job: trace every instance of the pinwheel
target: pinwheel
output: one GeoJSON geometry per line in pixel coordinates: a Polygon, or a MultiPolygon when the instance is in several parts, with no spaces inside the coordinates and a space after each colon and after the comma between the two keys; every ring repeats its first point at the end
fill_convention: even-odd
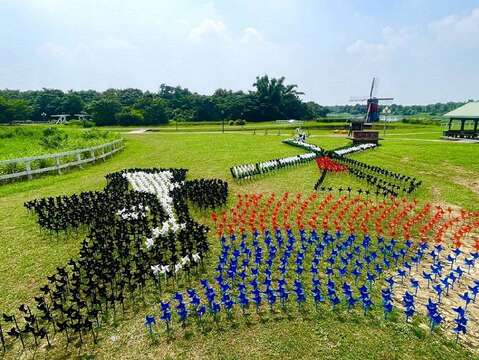
{"type": "Polygon", "coordinates": [[[388,287],[381,290],[382,301],[384,313],[384,317],[387,318],[387,315],[392,312],[393,308],[392,299],[392,295],[391,288],[388,287]]]}
{"type": "Polygon", "coordinates": [[[467,330],[467,327],[468,319],[465,314],[465,310],[461,307],[457,307],[459,308],[453,308],[453,311],[457,312],[457,317],[453,320],[456,324],[455,328],[453,330],[454,333],[456,333],[456,342],[458,342],[460,333],[465,334],[466,334],[467,330]]]}
{"type": "Polygon", "coordinates": [[[153,325],[157,324],[156,323],[155,317],[152,315],[147,315],[145,318],[145,319],[144,323],[147,328],[150,335],[154,334],[153,333],[153,325]]]}
{"type": "Polygon", "coordinates": [[[167,332],[169,332],[171,324],[171,310],[169,302],[162,302],[160,303],[161,309],[161,320],[165,322],[166,326],[167,332]]]}
{"type": "Polygon", "coordinates": [[[439,326],[443,320],[443,317],[439,314],[438,309],[438,303],[434,303],[429,297],[427,305],[426,303],[427,314],[430,320],[430,323],[431,331],[433,330],[435,326],[439,326]]]}
{"type": "Polygon", "coordinates": [[[467,310],[467,308],[470,303],[474,298],[471,298],[471,297],[468,291],[467,291],[464,293],[459,295],[461,299],[465,302],[465,310],[467,310]]]}
{"type": "Polygon", "coordinates": [[[406,321],[409,321],[410,318],[412,318],[415,312],[414,297],[415,296],[411,295],[408,291],[406,291],[403,297],[403,302],[404,308],[405,306],[404,312],[406,316],[406,321]]]}

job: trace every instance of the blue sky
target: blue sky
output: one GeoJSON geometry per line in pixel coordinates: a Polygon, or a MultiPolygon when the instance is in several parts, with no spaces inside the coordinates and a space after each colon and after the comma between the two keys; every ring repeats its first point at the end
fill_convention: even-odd
{"type": "Polygon", "coordinates": [[[378,95],[394,96],[397,103],[408,104],[479,99],[479,0],[318,0],[300,1],[278,0],[205,1],[201,0],[0,0],[0,88],[27,89],[51,88],[103,90],[112,87],[134,87],[156,91],[161,83],[183,86],[200,93],[208,94],[219,88],[249,90],[257,75],[285,76],[288,83],[296,83],[305,94],[303,98],[328,105],[346,103],[351,96],[367,95],[372,76],[380,77],[378,95]]]}

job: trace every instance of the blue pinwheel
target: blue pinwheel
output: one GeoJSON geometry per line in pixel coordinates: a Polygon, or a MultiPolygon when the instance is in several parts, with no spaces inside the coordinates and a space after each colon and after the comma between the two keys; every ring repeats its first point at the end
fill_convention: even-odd
{"type": "Polygon", "coordinates": [[[392,276],[391,276],[387,278],[386,277],[385,281],[389,286],[390,289],[392,289],[395,283],[394,277],[392,276]]]}
{"type": "Polygon", "coordinates": [[[356,266],[351,273],[354,276],[355,280],[355,284],[357,284],[358,278],[360,277],[361,273],[361,272],[356,266]]]}
{"type": "Polygon", "coordinates": [[[458,268],[457,266],[455,270],[454,268],[454,271],[457,275],[459,281],[461,279],[464,273],[464,272],[458,265],[458,268]]]}
{"type": "Polygon", "coordinates": [[[451,269],[453,269],[454,264],[456,260],[456,257],[454,255],[450,254],[448,254],[446,258],[446,259],[451,265],[451,269]]]}
{"type": "Polygon", "coordinates": [[[183,296],[180,292],[176,292],[174,297],[177,301],[178,303],[176,307],[176,311],[184,327],[186,325],[186,321],[188,317],[188,311],[185,303],[184,302],[183,296]]]}
{"type": "Polygon", "coordinates": [[[321,291],[319,285],[317,286],[313,286],[312,291],[313,299],[315,303],[316,309],[317,309],[320,303],[325,301],[324,297],[322,296],[321,291]]]}
{"type": "Polygon", "coordinates": [[[427,287],[429,290],[430,282],[434,281],[433,280],[432,277],[432,273],[430,273],[423,271],[423,277],[427,282],[427,287]]]}
{"type": "Polygon", "coordinates": [[[306,301],[306,297],[303,285],[301,281],[299,280],[295,280],[294,282],[293,289],[296,295],[296,301],[298,305],[298,307],[301,307],[304,302],[306,301]]]}
{"type": "Polygon", "coordinates": [[[256,308],[256,312],[259,312],[259,308],[261,304],[262,301],[261,294],[260,290],[256,287],[255,286],[251,292],[252,296],[252,298],[251,299],[254,304],[255,302],[256,308]]]}
{"type": "Polygon", "coordinates": [[[439,314],[438,309],[438,303],[434,303],[430,297],[427,304],[426,303],[427,314],[430,320],[430,323],[431,331],[433,330],[435,326],[439,326],[442,321],[443,321],[443,317],[439,314]]]}
{"type": "Polygon", "coordinates": [[[170,328],[171,318],[171,312],[170,303],[168,302],[161,302],[160,307],[161,305],[161,311],[162,313],[160,319],[165,322],[167,329],[168,332],[170,328]]]}
{"type": "Polygon", "coordinates": [[[438,302],[440,305],[441,301],[441,297],[443,290],[443,286],[442,288],[441,284],[437,284],[433,286],[433,290],[437,293],[438,297],[438,302]]]}
{"type": "Polygon", "coordinates": [[[383,268],[378,264],[376,264],[374,268],[375,271],[378,276],[380,277],[383,272],[383,268]]]}
{"type": "Polygon", "coordinates": [[[477,295],[479,292],[479,281],[475,282],[474,286],[469,286],[469,290],[472,292],[473,296],[473,302],[475,303],[477,295]]]}
{"type": "Polygon", "coordinates": [[[464,265],[468,267],[468,274],[470,274],[470,271],[473,266],[474,268],[475,263],[475,259],[473,256],[472,258],[468,258],[464,259],[464,265]]]}
{"type": "Polygon", "coordinates": [[[455,328],[453,330],[456,334],[456,342],[458,342],[460,333],[465,334],[466,334],[467,330],[467,328],[468,318],[466,317],[464,312],[460,313],[459,311],[457,318],[453,320],[456,324],[455,328]]]}
{"type": "Polygon", "coordinates": [[[196,314],[199,320],[201,321],[203,317],[206,313],[206,307],[203,303],[196,308],[196,314]]]}
{"type": "Polygon", "coordinates": [[[415,312],[414,297],[414,296],[407,291],[406,291],[403,297],[403,304],[405,308],[406,321],[409,321],[410,318],[412,318],[415,312]]]}
{"type": "Polygon", "coordinates": [[[363,305],[364,313],[366,315],[368,310],[372,307],[373,304],[371,298],[370,299],[369,288],[368,290],[367,286],[363,285],[363,286],[359,288],[360,294],[360,298],[363,305]]]}
{"type": "Polygon", "coordinates": [[[247,296],[245,284],[239,284],[238,287],[238,302],[240,305],[244,314],[246,309],[249,305],[249,300],[247,296]]]}
{"type": "Polygon", "coordinates": [[[152,315],[147,315],[145,318],[145,319],[144,323],[147,328],[150,335],[154,334],[153,333],[153,325],[157,324],[156,323],[156,320],[154,316],[152,315]]]}
{"type": "Polygon", "coordinates": [[[195,309],[200,305],[201,300],[197,293],[195,289],[188,289],[187,292],[190,299],[190,303],[194,310],[195,309]]]}
{"type": "Polygon", "coordinates": [[[270,306],[270,310],[273,311],[273,307],[276,302],[276,295],[274,291],[271,287],[267,287],[265,293],[267,300],[270,306]]]}
{"type": "Polygon", "coordinates": [[[401,268],[399,268],[397,272],[397,275],[400,276],[401,280],[401,284],[402,283],[404,282],[404,278],[405,278],[407,274],[406,275],[406,270],[405,270],[401,268]]]}
{"type": "Polygon", "coordinates": [[[459,295],[461,299],[465,302],[465,308],[467,311],[467,308],[469,304],[473,299],[473,296],[472,298],[467,290],[464,294],[461,294],[459,295]]]}
{"type": "Polygon", "coordinates": [[[228,317],[231,317],[231,314],[234,303],[229,293],[230,292],[224,291],[221,297],[221,302],[223,305],[223,306],[228,313],[228,317]]]}
{"type": "Polygon", "coordinates": [[[411,286],[414,290],[415,291],[414,294],[416,296],[418,291],[420,287],[420,285],[418,280],[414,278],[410,279],[411,286]]]}
{"type": "Polygon", "coordinates": [[[281,305],[284,309],[287,299],[288,301],[288,292],[286,289],[286,280],[284,279],[279,279],[278,282],[278,288],[277,290],[279,298],[280,298],[281,305]]]}
{"type": "Polygon", "coordinates": [[[383,288],[381,292],[384,315],[385,319],[387,316],[387,314],[391,313],[393,309],[392,298],[392,293],[390,288],[389,287],[387,288],[383,288]]]}

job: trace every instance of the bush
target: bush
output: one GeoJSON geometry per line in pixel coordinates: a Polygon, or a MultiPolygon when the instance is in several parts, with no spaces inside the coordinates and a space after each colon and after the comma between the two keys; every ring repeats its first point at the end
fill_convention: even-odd
{"type": "Polygon", "coordinates": [[[95,124],[93,121],[87,120],[70,120],[66,125],[72,126],[76,126],[86,128],[91,128],[95,126],[95,124]]]}
{"type": "Polygon", "coordinates": [[[57,128],[51,127],[45,128],[42,133],[42,136],[40,140],[40,145],[47,149],[57,149],[63,146],[66,141],[67,141],[68,137],[66,133],[62,131],[57,128]]]}
{"type": "Polygon", "coordinates": [[[108,137],[109,133],[108,131],[101,131],[95,128],[87,131],[86,131],[82,134],[82,138],[89,140],[98,139],[104,139],[108,137]]]}
{"type": "Polygon", "coordinates": [[[229,120],[228,124],[231,126],[232,126],[236,123],[232,120],[229,120]]]}

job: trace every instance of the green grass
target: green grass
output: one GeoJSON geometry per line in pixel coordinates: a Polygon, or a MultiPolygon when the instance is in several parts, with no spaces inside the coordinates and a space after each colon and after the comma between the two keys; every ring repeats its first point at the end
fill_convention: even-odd
{"type": "MultiPolygon", "coordinates": [[[[84,232],[70,234],[57,239],[39,230],[34,219],[23,207],[23,203],[34,198],[101,189],[106,183],[104,177],[107,173],[129,167],[184,167],[190,169],[188,178],[219,177],[230,182],[231,195],[237,192],[310,192],[319,175],[314,163],[271,174],[253,181],[234,183],[229,173],[229,166],[302,153],[303,151],[280,143],[284,136],[244,133],[212,134],[208,133],[166,134],[160,132],[137,135],[123,135],[127,141],[125,150],[106,162],[94,165],[59,176],[49,175],[37,179],[0,186],[0,312],[11,312],[23,302],[30,303],[46,276],[54,272],[55,268],[77,254],[84,232]]],[[[80,355],[104,359],[176,358],[253,359],[275,358],[376,359],[469,359],[475,357],[461,346],[457,346],[441,333],[430,334],[418,324],[407,324],[402,320],[385,322],[378,311],[365,318],[360,311],[321,312],[319,319],[315,313],[300,314],[294,309],[291,320],[281,313],[265,315],[263,319],[253,318],[250,323],[238,320],[232,323],[223,320],[220,328],[204,333],[194,327],[186,332],[177,328],[171,340],[163,336],[154,345],[147,336],[143,324],[145,314],[158,311],[150,305],[145,308],[131,309],[109,326],[104,326],[100,334],[101,340],[97,346],[86,345],[80,350],[74,347],[55,346],[47,354],[42,351],[36,357],[71,358],[80,355]]],[[[448,203],[479,211],[479,195],[463,183],[476,181],[479,177],[479,145],[439,141],[439,127],[417,127],[391,130],[378,149],[354,155],[356,159],[421,178],[424,184],[415,195],[421,202],[448,203]]],[[[330,149],[348,144],[348,140],[334,135],[332,131],[314,130],[311,142],[330,149]]],[[[326,176],[325,185],[358,187],[364,184],[344,174],[326,176]]],[[[197,220],[209,223],[207,212],[198,212],[197,220]]],[[[219,244],[211,235],[212,252],[217,251],[219,244]]],[[[25,353],[24,358],[33,358],[33,353],[25,353]]],[[[12,357],[19,357],[21,353],[13,353],[12,357]]],[[[230,196],[230,206],[234,197],[230,196]]]]}
{"type": "Polygon", "coordinates": [[[48,148],[42,145],[43,131],[50,126],[44,125],[25,125],[23,126],[0,126],[0,160],[11,159],[21,157],[25,157],[62,152],[76,149],[85,148],[109,142],[119,137],[117,134],[103,130],[93,129],[85,129],[60,125],[51,125],[52,128],[58,129],[69,137],[57,148],[48,148]]]}

